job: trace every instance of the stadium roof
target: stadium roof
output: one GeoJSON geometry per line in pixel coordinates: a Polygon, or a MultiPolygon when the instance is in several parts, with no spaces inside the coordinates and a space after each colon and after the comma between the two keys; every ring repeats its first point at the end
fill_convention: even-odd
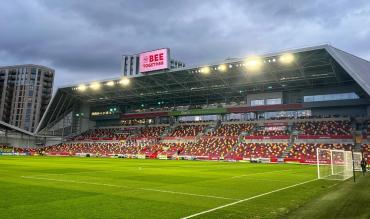
{"type": "Polygon", "coordinates": [[[239,59],[234,59],[210,65],[181,68],[149,73],[145,76],[130,78],[128,83],[120,78],[108,80],[90,82],[83,85],[73,85],[59,88],[53,97],[36,131],[37,132],[59,120],[72,110],[76,103],[88,103],[93,106],[106,105],[143,105],[147,106],[154,105],[158,102],[168,104],[186,105],[202,103],[206,100],[212,102],[241,101],[246,93],[254,93],[296,90],[302,88],[311,88],[352,84],[359,84],[363,91],[360,96],[368,98],[370,94],[370,62],[326,44],[316,46],[283,51],[239,59]]]}
{"type": "Polygon", "coordinates": [[[19,133],[24,134],[31,136],[34,136],[34,133],[30,132],[25,130],[9,124],[5,122],[1,121],[0,122],[0,129],[3,130],[10,130],[10,131],[19,133]]]}

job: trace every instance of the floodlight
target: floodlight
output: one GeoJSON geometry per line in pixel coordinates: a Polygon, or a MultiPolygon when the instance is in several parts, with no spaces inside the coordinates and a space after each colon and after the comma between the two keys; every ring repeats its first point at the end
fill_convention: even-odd
{"type": "Polygon", "coordinates": [[[90,88],[93,90],[99,90],[101,86],[99,82],[92,82],[94,83],[90,84],[90,88]]]}
{"type": "Polygon", "coordinates": [[[261,68],[263,62],[260,57],[251,57],[246,59],[245,63],[244,63],[247,69],[252,71],[257,70],[261,68]]]}
{"type": "Polygon", "coordinates": [[[280,62],[284,64],[289,64],[294,61],[294,55],[290,53],[286,53],[286,54],[281,55],[279,59],[280,62]]]}
{"type": "Polygon", "coordinates": [[[106,82],[106,85],[109,86],[114,86],[114,81],[113,81],[106,82]]]}
{"type": "Polygon", "coordinates": [[[218,66],[218,70],[222,72],[224,72],[228,69],[227,68],[225,64],[221,64],[223,65],[218,66]]]}
{"type": "Polygon", "coordinates": [[[78,86],[77,89],[78,90],[82,92],[86,90],[87,88],[87,86],[83,84],[82,84],[78,86]]]}
{"type": "Polygon", "coordinates": [[[130,81],[128,78],[122,78],[119,82],[120,84],[125,86],[129,85],[130,81]]]}
{"type": "Polygon", "coordinates": [[[206,66],[208,67],[202,67],[200,70],[201,73],[205,74],[209,74],[211,71],[210,67],[206,66]]]}

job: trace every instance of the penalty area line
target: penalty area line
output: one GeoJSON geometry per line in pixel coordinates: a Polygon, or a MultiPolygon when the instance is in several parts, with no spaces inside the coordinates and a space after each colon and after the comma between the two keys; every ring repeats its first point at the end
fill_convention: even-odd
{"type": "Polygon", "coordinates": [[[274,193],[284,190],[299,186],[305,184],[315,181],[319,180],[317,179],[312,179],[314,180],[310,180],[303,182],[299,183],[289,186],[278,189],[268,192],[264,193],[254,196],[240,200],[227,204],[223,205],[207,210],[197,213],[187,216],[180,218],[183,219],[187,219],[195,217],[201,215],[218,210],[224,208],[238,204],[244,202],[257,198],[268,195],[274,193]]]}
{"type": "Polygon", "coordinates": [[[115,184],[98,183],[82,181],[70,180],[58,179],[43,177],[23,176],[20,177],[22,178],[29,179],[42,180],[59,182],[63,182],[80,184],[84,184],[102,186],[113,187],[130,189],[134,190],[138,190],[156,192],[167,193],[172,194],[176,194],[188,196],[193,196],[200,197],[217,199],[232,200],[239,200],[241,199],[237,199],[219,196],[207,195],[191,193],[172,191],[168,190],[164,190],[152,188],[138,188],[126,186],[114,185],[115,184]]]}

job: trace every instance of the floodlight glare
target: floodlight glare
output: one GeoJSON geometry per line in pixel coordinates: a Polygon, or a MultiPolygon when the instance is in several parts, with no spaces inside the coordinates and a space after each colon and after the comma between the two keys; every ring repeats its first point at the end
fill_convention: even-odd
{"type": "Polygon", "coordinates": [[[211,71],[210,67],[202,67],[200,70],[201,73],[205,74],[209,74],[211,71]]]}
{"type": "Polygon", "coordinates": [[[105,84],[108,86],[114,86],[114,81],[110,81],[105,84]]]}
{"type": "Polygon", "coordinates": [[[290,53],[286,53],[286,54],[281,55],[279,59],[280,62],[284,64],[289,64],[294,61],[294,55],[290,53]]]}
{"type": "Polygon", "coordinates": [[[99,82],[92,82],[94,83],[90,84],[90,88],[93,90],[99,90],[101,86],[99,82]]]}
{"type": "Polygon", "coordinates": [[[247,59],[244,64],[245,64],[246,68],[249,70],[254,71],[252,70],[257,70],[261,68],[263,62],[262,62],[261,58],[257,57],[249,57],[251,58],[247,58],[247,59]]]}
{"type": "Polygon", "coordinates": [[[127,86],[130,82],[131,81],[127,78],[123,78],[118,82],[122,85],[127,86]]]}
{"type": "Polygon", "coordinates": [[[225,64],[223,64],[219,66],[218,69],[219,71],[224,72],[228,69],[227,68],[225,64]]]}
{"type": "Polygon", "coordinates": [[[82,84],[78,86],[77,89],[82,92],[86,90],[87,88],[87,86],[83,84],[82,84]]]}

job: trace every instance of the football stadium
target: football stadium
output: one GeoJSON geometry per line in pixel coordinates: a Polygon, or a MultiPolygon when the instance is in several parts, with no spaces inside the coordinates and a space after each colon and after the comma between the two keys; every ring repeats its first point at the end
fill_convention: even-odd
{"type": "Polygon", "coordinates": [[[142,53],[136,57],[122,60],[122,77],[98,81],[91,81],[58,88],[48,104],[35,132],[28,132],[1,121],[0,170],[0,181],[1,193],[0,218],[370,218],[370,179],[363,164],[370,160],[370,62],[366,60],[327,44],[252,56],[197,66],[180,66],[171,68],[170,50],[166,48],[142,53]],[[123,73],[128,69],[139,74],[123,73]]]}

